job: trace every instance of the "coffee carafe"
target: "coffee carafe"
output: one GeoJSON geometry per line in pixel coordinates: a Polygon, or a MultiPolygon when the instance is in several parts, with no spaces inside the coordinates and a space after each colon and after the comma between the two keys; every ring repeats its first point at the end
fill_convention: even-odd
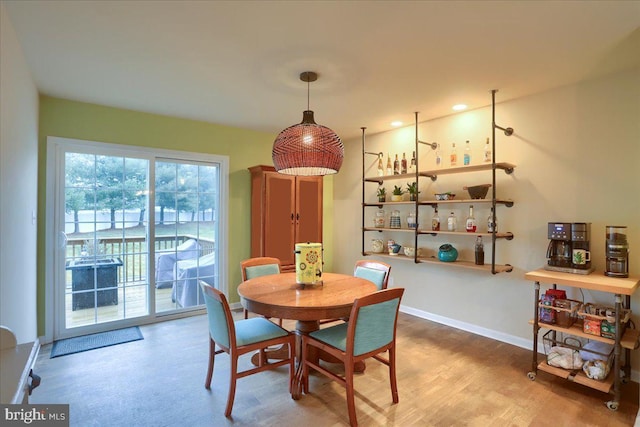
{"type": "MultiPolygon", "coordinates": [[[[572,266],[571,229],[571,223],[548,223],[548,237],[550,240],[547,251],[547,263],[548,267],[571,268],[572,266]]],[[[547,268],[553,270],[557,270],[557,268],[547,268]]]]}
{"type": "Polygon", "coordinates": [[[620,277],[624,278],[628,277],[628,270],[629,266],[628,257],[627,226],[606,226],[606,263],[605,276],[620,277]]]}

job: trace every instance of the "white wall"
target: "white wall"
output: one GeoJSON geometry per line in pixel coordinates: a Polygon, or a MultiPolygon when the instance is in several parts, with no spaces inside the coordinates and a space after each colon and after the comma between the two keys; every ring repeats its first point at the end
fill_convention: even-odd
{"type": "Polygon", "coordinates": [[[0,3],[0,112],[0,296],[0,324],[9,327],[16,335],[19,343],[31,341],[37,337],[36,292],[36,228],[35,213],[37,209],[38,139],[38,94],[12,25],[8,18],[4,3],[0,3]]]}
{"type": "MultiPolygon", "coordinates": [[[[496,121],[499,126],[515,128],[515,134],[509,138],[497,130],[497,161],[513,162],[517,167],[511,176],[498,171],[497,180],[498,197],[512,198],[516,202],[512,208],[498,207],[499,230],[514,232],[513,241],[498,240],[496,261],[514,265],[514,272],[495,275],[476,271],[429,264],[416,264],[387,257],[382,259],[392,264],[392,284],[406,288],[403,304],[405,311],[524,347],[530,347],[532,332],[528,321],[533,315],[533,283],[524,280],[524,273],[542,266],[546,261],[547,221],[583,221],[592,223],[592,258],[597,269],[604,270],[604,233],[606,225],[628,225],[631,254],[631,275],[640,276],[640,118],[640,70],[636,69],[496,105],[496,121]]],[[[361,257],[361,140],[346,142],[345,164],[335,179],[335,213],[341,219],[335,221],[335,271],[351,272],[353,263],[361,257]]],[[[472,163],[479,163],[485,138],[491,135],[491,111],[489,107],[422,123],[419,127],[420,140],[441,142],[447,155],[453,141],[457,143],[460,159],[465,139],[469,139],[474,150],[472,163]]],[[[452,191],[464,197],[463,186],[491,182],[490,171],[459,175],[441,175],[435,183],[425,178],[421,179],[421,198],[433,198],[433,192],[452,191]]],[[[381,151],[392,154],[406,152],[409,158],[414,148],[415,130],[411,127],[367,136],[367,151],[381,151]]],[[[473,259],[473,239],[436,237],[420,236],[420,247],[425,247],[430,255],[434,255],[439,245],[449,241],[461,251],[461,258],[473,259]]],[[[433,169],[435,154],[422,146],[419,159],[420,169],[433,169]]],[[[584,301],[614,302],[607,294],[584,291],[584,301]]],[[[476,217],[480,219],[481,230],[486,230],[487,207],[476,206],[476,217]]],[[[383,238],[393,237],[401,244],[411,244],[412,236],[386,233],[383,238]]],[[[640,318],[640,291],[631,300],[637,323],[640,318]]],[[[375,156],[367,156],[368,176],[375,176],[375,156]]],[[[468,212],[468,205],[454,205],[460,222],[468,212]]],[[[419,220],[423,222],[431,216],[432,208],[422,206],[419,220]]],[[[364,249],[370,250],[370,240],[379,233],[367,232],[364,249]]],[[[367,193],[373,202],[376,184],[367,184],[367,193]]],[[[385,184],[388,192],[398,182],[390,181],[385,184]]],[[[583,299],[579,292],[572,292],[569,297],[583,299]]],[[[640,366],[634,357],[633,368],[637,371],[640,366]]],[[[485,243],[486,259],[490,260],[488,253],[489,244],[485,243]]],[[[442,209],[441,218],[448,212],[442,209]]]]}

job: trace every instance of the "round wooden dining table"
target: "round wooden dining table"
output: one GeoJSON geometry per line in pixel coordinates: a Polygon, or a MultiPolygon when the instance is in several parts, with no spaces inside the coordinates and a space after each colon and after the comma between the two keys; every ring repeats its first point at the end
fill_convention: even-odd
{"type": "MultiPolygon", "coordinates": [[[[371,294],[378,290],[375,284],[368,280],[349,275],[330,273],[322,273],[322,284],[306,285],[296,283],[296,273],[281,273],[272,275],[267,275],[250,279],[240,284],[237,290],[244,308],[251,312],[270,317],[296,320],[296,333],[300,336],[319,329],[319,320],[345,318],[349,317],[355,299],[371,294]]],[[[294,398],[299,398],[301,394],[302,378],[302,365],[300,361],[301,350],[299,337],[297,350],[298,366],[292,389],[294,398]]],[[[281,358],[276,351],[267,353],[268,358],[281,358]]],[[[311,357],[326,359],[321,355],[311,354],[311,357]]],[[[252,361],[256,364],[259,356],[255,355],[252,361]]],[[[363,365],[359,370],[364,370],[363,365]]]]}

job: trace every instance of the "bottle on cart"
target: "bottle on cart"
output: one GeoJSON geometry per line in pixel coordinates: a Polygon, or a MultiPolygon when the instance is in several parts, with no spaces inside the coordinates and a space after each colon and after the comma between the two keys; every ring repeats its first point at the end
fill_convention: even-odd
{"type": "Polygon", "coordinates": [[[466,220],[465,227],[466,231],[469,232],[475,232],[477,228],[477,223],[473,213],[473,205],[470,205],[469,210],[469,214],[466,220]]]}
{"type": "Polygon", "coordinates": [[[457,219],[454,212],[453,213],[452,211],[447,219],[447,227],[448,231],[456,231],[457,227],[457,219]]]}
{"type": "Polygon", "coordinates": [[[392,175],[393,173],[392,165],[389,153],[388,154],[387,158],[386,171],[386,175],[392,175]]]}
{"type": "Polygon", "coordinates": [[[471,150],[469,140],[466,140],[464,151],[463,160],[464,165],[469,165],[471,161],[471,150]]]}
{"type": "Polygon", "coordinates": [[[483,243],[482,238],[481,236],[478,236],[476,240],[475,247],[475,264],[478,265],[484,265],[484,247],[483,243]]]}
{"type": "Polygon", "coordinates": [[[383,154],[381,152],[378,156],[378,160],[377,171],[378,176],[384,176],[384,175],[383,154]]]}
{"type": "Polygon", "coordinates": [[[489,215],[487,221],[487,229],[489,233],[497,232],[498,231],[497,226],[497,221],[495,216],[493,207],[492,207],[489,215]]]}
{"type": "Polygon", "coordinates": [[[436,149],[436,167],[438,168],[442,167],[442,156],[440,144],[438,142],[436,149]]]}
{"type": "Polygon", "coordinates": [[[491,163],[492,161],[492,152],[489,139],[487,136],[486,141],[486,143],[484,149],[484,157],[483,161],[486,163],[491,163]]]}
{"type": "Polygon", "coordinates": [[[400,174],[400,163],[398,159],[398,155],[396,153],[395,158],[393,165],[393,174],[396,175],[400,174]]]}
{"type": "Polygon", "coordinates": [[[440,218],[439,216],[437,207],[436,206],[432,220],[431,222],[432,226],[432,231],[440,231],[440,218]]]}
{"type": "Polygon", "coordinates": [[[415,151],[413,151],[412,160],[411,158],[409,169],[409,173],[415,173],[417,168],[416,164],[416,160],[415,151]]]}
{"type": "Polygon", "coordinates": [[[452,144],[452,148],[450,156],[450,164],[452,167],[457,165],[457,149],[454,141],[452,144]]]}

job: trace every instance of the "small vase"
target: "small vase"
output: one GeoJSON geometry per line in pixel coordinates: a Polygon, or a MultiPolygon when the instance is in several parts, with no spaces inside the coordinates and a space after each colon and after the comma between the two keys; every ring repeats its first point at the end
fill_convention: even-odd
{"type": "Polygon", "coordinates": [[[458,256],[458,252],[452,245],[448,244],[444,244],[439,247],[438,259],[443,262],[455,262],[458,256]]]}
{"type": "Polygon", "coordinates": [[[417,194],[414,194],[410,193],[410,201],[416,201],[417,199],[417,194]]]}
{"type": "Polygon", "coordinates": [[[381,204],[382,203],[386,201],[386,196],[378,196],[378,200],[381,204]]]}

